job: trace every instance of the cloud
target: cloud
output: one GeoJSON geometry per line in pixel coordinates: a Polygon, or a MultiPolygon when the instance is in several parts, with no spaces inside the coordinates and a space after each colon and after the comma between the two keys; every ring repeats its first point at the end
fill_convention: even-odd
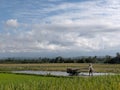
{"type": "MultiPolygon", "coordinates": [[[[119,27],[120,19],[119,20],[120,15],[119,10],[120,8],[119,4],[119,0],[114,0],[114,2],[110,0],[86,0],[88,1],[74,2],[65,2],[54,4],[53,2],[52,4],[46,3],[45,5],[41,6],[41,4],[38,8],[34,9],[34,6],[30,6],[33,5],[28,3],[28,7],[32,7],[30,9],[24,6],[24,9],[20,9],[13,14],[14,17],[17,17],[17,19],[11,19],[7,20],[5,24],[9,28],[17,28],[15,33],[13,33],[9,31],[8,33],[0,34],[0,51],[9,52],[64,52],[62,53],[69,52],[87,52],[92,53],[90,52],[112,51],[110,50],[115,51],[119,50],[120,42],[119,38],[120,38],[119,33],[120,35],[120,25],[119,27]],[[17,21],[17,20],[21,20],[22,24],[17,21]]],[[[48,1],[54,1],[58,2],[55,0],[50,0],[48,1]]],[[[37,4],[35,4],[36,6],[37,8],[37,4]]]]}
{"type": "Polygon", "coordinates": [[[16,28],[19,26],[19,22],[18,24],[17,19],[10,19],[5,22],[5,23],[7,27],[16,28]]]}

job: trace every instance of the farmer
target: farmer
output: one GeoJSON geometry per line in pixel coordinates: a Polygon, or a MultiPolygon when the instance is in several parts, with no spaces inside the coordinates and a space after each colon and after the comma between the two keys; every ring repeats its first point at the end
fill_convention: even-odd
{"type": "Polygon", "coordinates": [[[89,65],[89,76],[93,76],[93,72],[94,70],[91,63],[89,65]]]}

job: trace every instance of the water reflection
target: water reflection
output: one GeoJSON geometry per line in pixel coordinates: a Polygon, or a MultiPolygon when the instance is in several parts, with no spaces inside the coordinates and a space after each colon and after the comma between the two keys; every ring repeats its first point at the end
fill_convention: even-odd
{"type": "MultiPolygon", "coordinates": [[[[62,76],[68,76],[70,75],[66,72],[60,71],[14,71],[11,73],[20,73],[29,74],[42,75],[49,75],[62,76]]],[[[116,75],[113,73],[93,73],[94,76],[103,75],[116,75]]],[[[89,74],[84,72],[82,72],[78,74],[80,75],[78,76],[89,76],[89,74]]]]}

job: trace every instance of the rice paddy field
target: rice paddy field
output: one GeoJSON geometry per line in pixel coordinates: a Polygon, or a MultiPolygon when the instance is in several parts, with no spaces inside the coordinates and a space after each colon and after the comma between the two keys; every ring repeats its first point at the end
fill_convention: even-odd
{"type": "MultiPolygon", "coordinates": [[[[33,75],[17,74],[9,73],[9,71],[22,70],[41,70],[58,71],[65,71],[67,67],[78,68],[83,72],[87,72],[88,70],[88,64],[80,64],[74,63],[76,64],[70,63],[72,64],[67,64],[63,63],[65,64],[0,64],[0,72],[1,70],[0,77],[0,90],[120,90],[120,75],[112,75],[94,76],[90,76],[92,77],[86,76],[87,77],[81,76],[67,76],[69,77],[60,76],[42,75],[33,75]],[[4,72],[6,73],[3,73],[4,72]]],[[[93,66],[96,72],[105,72],[120,73],[120,65],[118,64],[93,64],[93,66]]]]}
{"type": "Polygon", "coordinates": [[[5,73],[1,73],[0,76],[0,90],[120,90],[120,77],[119,75],[111,76],[103,76],[87,77],[59,77],[41,76],[27,75],[11,74],[5,73]]]}
{"type": "MultiPolygon", "coordinates": [[[[87,72],[88,70],[88,63],[80,64],[82,63],[50,63],[46,64],[46,63],[44,64],[0,64],[0,70],[1,72],[6,71],[4,72],[8,71],[23,70],[41,70],[45,71],[43,70],[48,71],[66,71],[66,68],[70,67],[73,68],[79,68],[81,72],[87,72]]],[[[120,73],[120,64],[93,64],[93,65],[95,72],[109,72],[116,73],[120,73]]]]}

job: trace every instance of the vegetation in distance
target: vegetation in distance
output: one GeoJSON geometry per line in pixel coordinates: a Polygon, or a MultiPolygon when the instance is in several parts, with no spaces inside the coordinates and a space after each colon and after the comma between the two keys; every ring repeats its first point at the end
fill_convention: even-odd
{"type": "Polygon", "coordinates": [[[110,76],[105,76],[89,77],[91,78],[85,77],[51,77],[41,76],[27,75],[23,75],[9,74],[5,74],[1,73],[0,76],[0,90],[120,90],[120,75],[110,76]]]}
{"type": "Polygon", "coordinates": [[[40,58],[42,57],[36,58],[31,58],[33,59],[30,58],[26,59],[28,58],[22,59],[24,58],[8,58],[0,59],[0,63],[23,63],[21,64],[28,63],[104,63],[117,64],[115,63],[120,64],[120,53],[116,53],[116,56],[114,57],[107,55],[103,57],[94,56],[90,56],[84,57],[86,56],[76,57],[71,58],[69,57],[70,58],[65,58],[60,56],[53,58],[46,58],[48,57],[40,58]]]}

